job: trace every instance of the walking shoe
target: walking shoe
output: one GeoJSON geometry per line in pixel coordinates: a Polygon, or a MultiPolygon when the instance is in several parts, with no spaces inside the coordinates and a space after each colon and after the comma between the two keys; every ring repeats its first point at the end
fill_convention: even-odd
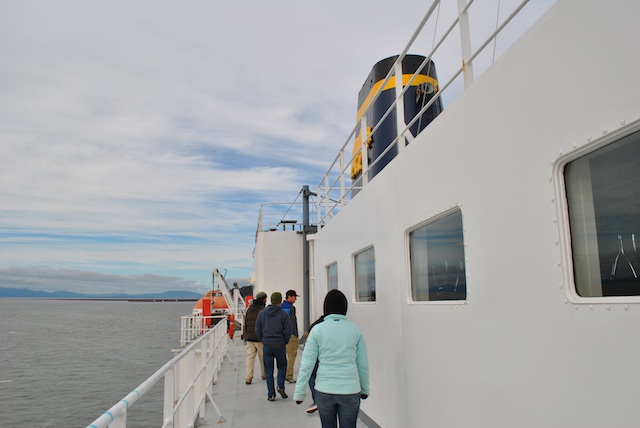
{"type": "Polygon", "coordinates": [[[268,401],[275,401],[275,396],[268,396],[268,401]]]}
{"type": "Polygon", "coordinates": [[[285,392],[284,388],[277,387],[277,391],[282,397],[284,399],[288,398],[288,396],[285,392]]]}
{"type": "Polygon", "coordinates": [[[263,375],[261,376],[262,380],[266,380],[266,375],[263,375]]]}
{"type": "Polygon", "coordinates": [[[306,411],[307,413],[311,414],[317,411],[318,409],[317,405],[314,403],[312,403],[306,411]]]}
{"type": "Polygon", "coordinates": [[[292,380],[286,379],[287,382],[291,384],[297,383],[296,382],[296,380],[292,379],[290,379],[292,380]]]}
{"type": "Polygon", "coordinates": [[[252,383],[252,380],[250,379],[246,379],[245,383],[248,385],[252,383]]]}

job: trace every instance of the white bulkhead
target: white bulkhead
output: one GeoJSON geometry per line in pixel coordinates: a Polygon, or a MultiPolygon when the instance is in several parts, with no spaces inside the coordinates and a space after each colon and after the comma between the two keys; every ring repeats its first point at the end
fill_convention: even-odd
{"type": "MultiPolygon", "coordinates": [[[[453,103],[313,237],[313,301],[320,303],[328,287],[327,266],[337,263],[338,287],[350,298],[349,318],[361,325],[368,342],[371,371],[371,394],[360,409],[381,427],[448,427],[635,426],[638,422],[637,399],[640,395],[639,342],[640,310],[638,297],[584,298],[575,293],[563,171],[564,165],[577,157],[640,129],[640,97],[638,48],[640,3],[635,2],[560,1],[453,103]],[[412,301],[408,234],[418,226],[458,209],[462,216],[467,299],[452,301],[412,301]],[[369,247],[375,250],[375,302],[356,302],[354,256],[369,247]]],[[[312,318],[321,312],[321,303],[312,307],[312,318]]]]}

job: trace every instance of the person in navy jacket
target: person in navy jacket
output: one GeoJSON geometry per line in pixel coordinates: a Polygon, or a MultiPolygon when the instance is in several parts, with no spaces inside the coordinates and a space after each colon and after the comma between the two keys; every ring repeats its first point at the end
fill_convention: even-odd
{"type": "Polygon", "coordinates": [[[287,365],[286,352],[286,346],[292,334],[292,329],[289,317],[281,308],[282,296],[281,292],[275,292],[271,294],[271,304],[261,311],[256,321],[256,335],[263,345],[263,359],[265,370],[268,392],[268,401],[275,401],[274,376],[274,358],[278,369],[277,378],[277,392],[284,398],[288,398],[284,385],[287,365]]]}

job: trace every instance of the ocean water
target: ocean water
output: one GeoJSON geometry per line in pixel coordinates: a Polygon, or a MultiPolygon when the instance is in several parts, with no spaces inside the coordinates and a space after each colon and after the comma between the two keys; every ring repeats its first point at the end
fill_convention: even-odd
{"type": "MultiPolygon", "coordinates": [[[[180,331],[180,317],[191,313],[194,302],[144,302],[21,299],[0,298],[0,428],[27,427],[69,428],[85,427],[138,386],[173,357],[171,349],[179,347],[180,331]]],[[[127,427],[156,427],[162,425],[162,380],[129,409],[127,427]]]]}

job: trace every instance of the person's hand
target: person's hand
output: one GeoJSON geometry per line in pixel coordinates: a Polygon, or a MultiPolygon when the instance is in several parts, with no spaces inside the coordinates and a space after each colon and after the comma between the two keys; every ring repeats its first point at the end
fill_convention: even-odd
{"type": "Polygon", "coordinates": [[[296,400],[296,404],[299,405],[304,401],[300,401],[296,400]]]}
{"type": "Polygon", "coordinates": [[[361,399],[365,400],[369,397],[368,396],[367,394],[360,394],[361,399]]]}

